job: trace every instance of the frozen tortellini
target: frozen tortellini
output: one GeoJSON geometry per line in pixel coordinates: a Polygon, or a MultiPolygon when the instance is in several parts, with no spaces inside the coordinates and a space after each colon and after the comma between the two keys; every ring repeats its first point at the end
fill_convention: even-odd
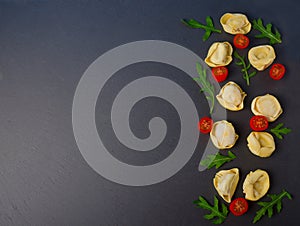
{"type": "Polygon", "coordinates": [[[247,138],[248,146],[249,150],[255,155],[262,157],[269,157],[275,150],[275,144],[273,136],[270,133],[266,132],[251,132],[247,138]]]}
{"type": "Polygon", "coordinates": [[[216,173],[215,178],[214,176],[213,182],[214,186],[218,193],[226,202],[230,203],[231,201],[231,199],[236,189],[239,179],[239,172],[238,168],[233,168],[229,170],[222,170],[216,173]]]}
{"type": "Polygon", "coordinates": [[[230,81],[222,87],[219,93],[216,97],[220,104],[225,108],[232,111],[238,111],[243,109],[245,107],[244,106],[243,102],[246,95],[246,94],[240,87],[240,86],[235,83],[231,81],[230,81]]]}
{"type": "Polygon", "coordinates": [[[248,53],[248,58],[251,65],[259,71],[261,71],[265,69],[272,64],[274,60],[276,57],[276,55],[273,47],[269,45],[260,45],[262,46],[257,46],[250,49],[248,53]]]}
{"type": "Polygon", "coordinates": [[[212,44],[208,51],[207,57],[205,58],[205,62],[211,67],[224,66],[228,65],[232,60],[232,55],[233,49],[230,43],[228,42],[216,42],[212,44]]]}
{"type": "Polygon", "coordinates": [[[227,149],[233,147],[236,142],[237,138],[238,140],[238,136],[235,132],[235,130],[232,124],[225,120],[221,120],[223,121],[218,121],[214,123],[212,129],[210,133],[210,137],[211,139],[213,144],[219,149],[227,149]]]}
{"type": "Polygon", "coordinates": [[[233,14],[231,13],[226,13],[220,18],[220,22],[225,32],[232,34],[247,34],[251,29],[251,24],[248,19],[244,14],[237,13],[233,14]]]}
{"type": "Polygon", "coordinates": [[[243,193],[245,193],[245,197],[247,200],[256,201],[264,196],[267,192],[270,186],[270,182],[268,173],[266,171],[259,169],[255,170],[257,171],[252,172],[252,171],[247,175],[243,184],[243,193]]]}
{"type": "Polygon", "coordinates": [[[281,115],[283,111],[279,102],[276,97],[272,96],[274,95],[267,94],[263,96],[258,96],[255,98],[253,100],[251,104],[251,109],[254,115],[262,115],[266,117],[269,122],[273,122],[274,121],[281,115]]]}

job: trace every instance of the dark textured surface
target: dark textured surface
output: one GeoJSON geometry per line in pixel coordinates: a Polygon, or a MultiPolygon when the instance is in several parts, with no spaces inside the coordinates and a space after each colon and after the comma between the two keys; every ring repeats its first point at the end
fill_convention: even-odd
{"type": "MultiPolygon", "coordinates": [[[[281,82],[272,81],[264,71],[251,80],[251,86],[247,88],[239,73],[232,73],[229,78],[239,83],[248,94],[246,101],[246,109],[240,112],[228,113],[228,119],[234,123],[241,138],[233,150],[237,156],[236,160],[228,164],[223,168],[240,167],[242,182],[249,170],[260,168],[268,170],[271,178],[271,193],[278,193],[284,188],[294,195],[294,201],[283,200],[283,212],[270,219],[263,219],[256,225],[298,225],[299,187],[299,120],[300,107],[299,98],[300,67],[299,42],[300,35],[298,19],[300,5],[298,1],[183,1],[8,1],[1,0],[0,5],[0,102],[1,109],[0,150],[0,225],[180,225],[212,225],[202,217],[205,211],[194,208],[191,202],[201,194],[211,200],[215,191],[211,182],[216,170],[213,169],[199,173],[196,168],[203,150],[201,146],[208,138],[201,135],[198,149],[185,167],[177,174],[168,180],[156,185],[145,187],[128,187],[116,184],[106,180],[92,170],[82,158],[74,139],[71,120],[72,102],[77,83],[88,66],[99,56],[109,49],[128,42],[147,39],[158,39],[177,43],[192,50],[204,58],[209,45],[216,40],[231,40],[231,36],[226,34],[214,35],[206,42],[202,44],[201,37],[204,31],[188,29],[179,23],[182,17],[203,19],[208,15],[212,16],[218,28],[218,19],[224,12],[244,12],[251,18],[260,17],[275,24],[283,35],[283,43],[275,46],[278,57],[276,61],[284,63],[287,67],[287,75],[281,82]],[[245,139],[249,132],[248,121],[251,115],[249,106],[253,97],[269,92],[275,94],[280,100],[285,111],[278,121],[283,122],[294,131],[282,141],[277,141],[277,150],[271,158],[263,159],[254,156],[247,150],[245,139]]],[[[142,117],[139,112],[150,119],[154,115],[170,116],[169,122],[174,135],[168,134],[169,138],[163,145],[172,149],[179,129],[176,113],[164,102],[158,99],[160,112],[143,111],[145,103],[141,102],[132,113],[133,130],[142,137],[147,135],[147,131],[137,124],[142,117]],[[166,113],[169,108],[171,114],[166,113]]],[[[149,65],[139,66],[123,70],[123,78],[115,79],[115,86],[133,78],[135,73],[145,70],[166,75],[169,73],[180,74],[180,72],[149,65]]],[[[230,215],[224,225],[252,225],[251,221],[257,208],[256,204],[250,203],[250,214],[237,218],[230,215]]],[[[123,156],[125,161],[144,164],[153,161],[160,161],[170,153],[163,150],[150,155],[151,160],[144,161],[141,156],[123,156]]],[[[200,110],[199,115],[209,113],[204,98],[200,96],[197,105],[200,110]]],[[[97,108],[97,117],[98,127],[102,125],[101,109],[97,108]]],[[[198,98],[198,91],[191,85],[190,95],[194,98],[198,98]]],[[[235,196],[242,196],[242,183],[240,182],[235,196]]],[[[192,82],[178,79],[185,87],[192,82]]],[[[115,156],[122,159],[122,152],[115,151],[115,156]]],[[[234,65],[231,65],[232,72],[238,72],[234,65]]],[[[112,149],[119,144],[111,144],[112,149]]]]}

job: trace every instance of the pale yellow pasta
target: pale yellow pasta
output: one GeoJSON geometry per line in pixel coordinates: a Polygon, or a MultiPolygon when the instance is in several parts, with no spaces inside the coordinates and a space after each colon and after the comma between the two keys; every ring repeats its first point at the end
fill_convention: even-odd
{"type": "Polygon", "coordinates": [[[269,45],[260,45],[262,46],[257,46],[250,49],[248,53],[248,58],[251,65],[255,68],[260,71],[262,71],[272,64],[274,60],[276,57],[276,55],[273,47],[269,45]]]}
{"type": "Polygon", "coordinates": [[[208,51],[207,57],[205,58],[205,62],[211,67],[224,66],[228,65],[232,60],[232,55],[233,49],[230,43],[228,42],[216,42],[212,44],[208,51]]]}
{"type": "Polygon", "coordinates": [[[281,115],[283,111],[279,102],[276,97],[272,96],[274,95],[267,94],[263,96],[259,96],[255,98],[254,98],[251,104],[251,109],[254,115],[262,115],[266,117],[269,122],[273,122],[274,121],[281,115]]]}
{"type": "Polygon", "coordinates": [[[232,111],[238,111],[243,109],[244,107],[243,101],[246,96],[246,93],[235,83],[231,81],[230,81],[222,87],[219,93],[216,97],[220,104],[221,105],[225,108],[232,111]]]}
{"type": "Polygon", "coordinates": [[[249,150],[255,155],[262,157],[269,157],[275,150],[275,144],[273,136],[270,133],[266,132],[251,132],[247,138],[248,146],[249,150]]]}
{"type": "Polygon", "coordinates": [[[243,193],[245,193],[245,197],[247,200],[256,201],[263,197],[267,192],[270,186],[270,182],[268,173],[266,171],[259,169],[255,170],[257,171],[252,172],[252,171],[247,175],[243,184],[243,193]]]}
{"type": "Polygon", "coordinates": [[[251,24],[248,19],[244,14],[236,13],[226,13],[220,18],[220,22],[225,32],[232,34],[247,34],[251,29],[251,24]]]}
{"type": "Polygon", "coordinates": [[[222,170],[216,173],[215,178],[214,176],[213,182],[214,186],[218,193],[226,202],[230,203],[231,201],[231,199],[236,189],[239,179],[239,172],[238,168],[233,168],[229,170],[222,170]]]}
{"type": "Polygon", "coordinates": [[[228,149],[234,146],[235,143],[238,138],[238,136],[235,132],[235,130],[232,124],[225,120],[221,120],[223,121],[218,121],[213,124],[212,129],[210,133],[210,137],[211,139],[213,144],[219,149],[228,149]]]}

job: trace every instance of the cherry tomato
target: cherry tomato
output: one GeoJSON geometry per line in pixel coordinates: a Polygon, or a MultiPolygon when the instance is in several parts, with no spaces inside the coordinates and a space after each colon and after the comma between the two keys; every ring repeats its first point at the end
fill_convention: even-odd
{"type": "Polygon", "coordinates": [[[275,64],[273,64],[269,72],[270,77],[275,80],[279,80],[283,77],[285,73],[285,69],[284,65],[277,63],[275,64]]]}
{"type": "Polygon", "coordinates": [[[235,35],[235,36],[233,40],[233,43],[236,48],[243,49],[247,48],[250,42],[248,37],[242,34],[239,34],[235,35]]]}
{"type": "Polygon", "coordinates": [[[246,200],[243,198],[238,198],[234,200],[230,203],[230,204],[229,208],[232,213],[236,216],[240,216],[247,212],[248,208],[248,204],[247,200],[246,200]]]}
{"type": "Polygon", "coordinates": [[[212,74],[214,78],[217,82],[223,82],[225,79],[226,81],[226,79],[228,75],[228,70],[227,68],[223,66],[218,66],[220,67],[216,67],[212,68],[212,74]]]}
{"type": "Polygon", "coordinates": [[[265,116],[257,115],[258,116],[253,116],[250,120],[250,126],[252,130],[257,131],[263,131],[267,129],[268,127],[268,121],[266,117],[265,116]]]}
{"type": "Polygon", "coordinates": [[[201,118],[198,124],[198,129],[199,127],[200,132],[206,134],[210,132],[212,128],[213,122],[214,121],[210,118],[208,117],[204,117],[202,118],[201,118]]]}

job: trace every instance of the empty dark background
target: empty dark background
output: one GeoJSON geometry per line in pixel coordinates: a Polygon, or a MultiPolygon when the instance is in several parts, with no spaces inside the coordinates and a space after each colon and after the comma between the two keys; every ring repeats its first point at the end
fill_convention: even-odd
{"type": "MultiPolygon", "coordinates": [[[[73,95],[80,78],[89,65],[103,53],[119,45],[132,41],[152,39],[169,41],[187,47],[204,58],[208,48],[213,41],[232,40],[232,36],[224,33],[220,35],[213,34],[207,42],[202,42],[203,31],[187,29],[180,22],[180,18],[196,18],[203,22],[205,17],[209,15],[214,19],[216,27],[220,28],[219,19],[222,14],[228,12],[243,12],[250,18],[262,18],[267,22],[271,22],[281,31],[283,43],[275,46],[277,57],[276,61],[286,65],[287,73],[284,79],[278,82],[270,79],[265,70],[251,80],[251,86],[247,87],[233,63],[229,68],[232,72],[229,79],[238,82],[248,94],[245,102],[246,108],[242,112],[228,113],[228,120],[233,122],[240,136],[239,143],[231,150],[237,155],[237,159],[221,168],[239,167],[241,174],[235,197],[242,196],[242,182],[248,172],[257,168],[264,168],[269,172],[271,179],[270,193],[278,193],[284,188],[294,196],[294,201],[284,200],[282,213],[270,219],[264,218],[256,225],[298,225],[299,187],[299,116],[300,48],[299,15],[300,3],[296,1],[267,0],[263,1],[182,1],[176,0],[152,1],[125,1],[8,1],[0,0],[0,193],[0,225],[188,225],[213,225],[202,218],[206,211],[194,208],[192,202],[199,195],[204,195],[210,202],[216,193],[211,182],[216,170],[212,169],[202,172],[197,170],[207,136],[201,135],[198,147],[192,158],[182,170],[167,181],[147,187],[127,187],[106,180],[91,169],[80,154],[73,135],[71,119],[73,95]],[[261,159],[252,155],[247,149],[245,139],[250,131],[248,121],[251,116],[249,106],[254,96],[271,93],[278,97],[284,109],[284,114],[277,120],[294,130],[281,141],[276,140],[277,151],[268,159],[261,159]]],[[[143,74],[143,70],[169,77],[174,75],[174,79],[185,87],[193,99],[200,99],[196,104],[200,117],[209,112],[203,95],[199,93],[188,77],[181,72],[161,65],[142,64],[125,69],[113,78],[112,87],[143,74]]],[[[168,133],[168,139],[164,144],[165,148],[172,148],[180,128],[178,117],[170,105],[161,100],[151,99],[149,103],[155,105],[162,112],[149,112],[145,110],[146,105],[142,102],[133,110],[132,117],[133,130],[141,136],[147,136],[145,130],[137,125],[141,119],[160,113],[172,126],[168,133]],[[170,115],[165,112],[171,110],[170,115]]],[[[250,203],[249,215],[237,218],[230,215],[223,225],[252,225],[251,221],[259,207],[254,203],[250,203]]],[[[146,161],[141,156],[129,157],[123,151],[124,161],[148,164],[165,158],[171,151],[162,149],[156,155],[152,153],[146,161]]],[[[105,100],[99,100],[96,119],[99,127],[102,121],[101,108],[105,100]]],[[[250,37],[252,43],[267,43],[267,40],[254,40],[255,31],[250,37]]],[[[114,150],[116,156],[122,159],[122,152],[114,150]]],[[[118,144],[111,144],[111,148],[118,147],[118,144]]],[[[110,96],[109,90],[104,96],[110,96]]]]}

